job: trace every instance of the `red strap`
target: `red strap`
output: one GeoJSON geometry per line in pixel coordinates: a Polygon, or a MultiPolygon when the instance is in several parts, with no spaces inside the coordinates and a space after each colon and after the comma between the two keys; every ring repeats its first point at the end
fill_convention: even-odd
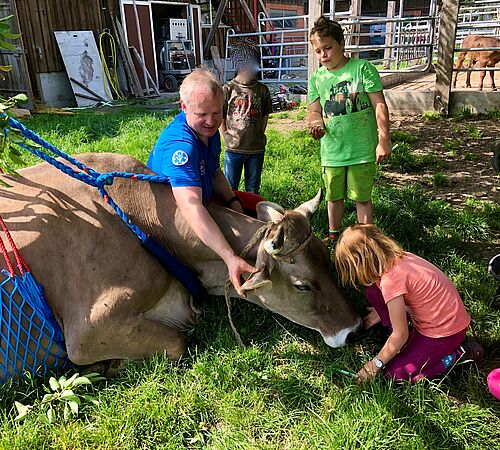
{"type": "MultiPolygon", "coordinates": [[[[14,254],[16,264],[21,275],[24,275],[25,271],[29,271],[27,265],[22,258],[13,240],[7,227],[4,222],[2,217],[0,215],[0,224],[5,234],[11,248],[14,254]]],[[[0,237],[0,250],[3,255],[12,277],[14,274],[14,269],[9,257],[8,252],[4,243],[0,237]]]]}

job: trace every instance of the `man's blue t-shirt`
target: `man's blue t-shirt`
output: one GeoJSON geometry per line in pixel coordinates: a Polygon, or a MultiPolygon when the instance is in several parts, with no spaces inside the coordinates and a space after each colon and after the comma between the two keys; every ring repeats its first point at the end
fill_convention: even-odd
{"type": "Polygon", "coordinates": [[[186,121],[185,112],[180,112],[175,118],[161,133],[148,159],[147,166],[156,173],[168,177],[171,187],[200,187],[202,191],[203,201],[208,201],[212,193],[212,179],[216,171],[220,166],[220,158],[221,146],[220,135],[218,131],[209,140],[208,149],[188,125],[186,121]]]}

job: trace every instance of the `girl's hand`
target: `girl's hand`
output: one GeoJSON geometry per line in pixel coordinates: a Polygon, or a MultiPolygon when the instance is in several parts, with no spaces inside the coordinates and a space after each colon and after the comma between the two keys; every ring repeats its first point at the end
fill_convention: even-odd
{"type": "Polygon", "coordinates": [[[372,327],[381,322],[381,319],[375,308],[371,307],[366,307],[369,312],[363,319],[363,324],[365,329],[368,329],[372,327]]]}
{"type": "Polygon", "coordinates": [[[322,138],[325,134],[325,131],[324,126],[320,126],[322,125],[318,126],[311,126],[309,129],[309,131],[312,137],[317,140],[322,138]]]}
{"type": "Polygon", "coordinates": [[[364,382],[370,381],[376,376],[380,369],[378,368],[372,360],[365,364],[361,370],[356,374],[356,378],[355,379],[358,384],[360,384],[364,382]]]}
{"type": "Polygon", "coordinates": [[[391,155],[391,147],[390,142],[386,141],[382,141],[377,145],[376,150],[376,163],[379,164],[384,161],[389,159],[391,155]]]}

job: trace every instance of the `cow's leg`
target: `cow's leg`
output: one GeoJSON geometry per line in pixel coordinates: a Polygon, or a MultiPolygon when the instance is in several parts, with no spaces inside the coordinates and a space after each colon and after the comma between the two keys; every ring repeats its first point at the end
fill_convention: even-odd
{"type": "Polygon", "coordinates": [[[491,85],[493,91],[496,91],[496,87],[494,78],[495,74],[494,70],[490,70],[489,73],[490,73],[491,85]]]}
{"type": "MultiPolygon", "coordinates": [[[[459,54],[456,68],[458,69],[462,67],[466,54],[466,53],[461,52],[459,54]]],[[[456,88],[457,79],[458,75],[458,71],[459,70],[455,71],[455,74],[453,82],[453,88],[456,88]]]]}
{"type": "Polygon", "coordinates": [[[74,333],[66,338],[68,356],[72,362],[78,365],[89,365],[101,361],[106,361],[114,359],[141,359],[154,354],[164,354],[169,358],[175,360],[181,357],[186,348],[186,339],[184,333],[167,325],[145,318],[142,314],[136,317],[111,320],[103,327],[87,329],[85,333],[74,333]]]}
{"type": "MultiPolygon", "coordinates": [[[[467,71],[466,76],[466,86],[467,88],[471,88],[471,71],[467,71]]],[[[472,57],[469,60],[468,67],[469,69],[473,67],[475,61],[474,61],[472,57]]]]}
{"type": "MultiPolygon", "coordinates": [[[[486,75],[486,71],[481,71],[480,74],[480,85],[479,90],[482,91],[483,89],[484,79],[486,75]]],[[[482,61],[480,61],[480,68],[484,68],[486,67],[486,63],[482,61]]]]}

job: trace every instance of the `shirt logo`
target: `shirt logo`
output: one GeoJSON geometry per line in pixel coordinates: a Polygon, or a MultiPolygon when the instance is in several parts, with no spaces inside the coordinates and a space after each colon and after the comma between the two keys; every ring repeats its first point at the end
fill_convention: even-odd
{"type": "Polygon", "coordinates": [[[205,162],[202,160],[200,163],[199,169],[200,167],[200,172],[201,176],[204,176],[205,174],[205,162]]]}
{"type": "Polygon", "coordinates": [[[176,166],[180,166],[185,165],[188,161],[188,154],[185,152],[181,150],[176,150],[178,151],[175,151],[172,157],[172,163],[176,166]]]}

